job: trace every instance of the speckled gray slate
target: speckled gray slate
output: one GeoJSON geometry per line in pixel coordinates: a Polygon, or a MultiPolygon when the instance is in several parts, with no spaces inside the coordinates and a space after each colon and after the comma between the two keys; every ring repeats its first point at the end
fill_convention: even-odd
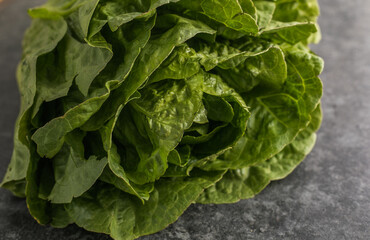
{"type": "MultiPolygon", "coordinates": [[[[259,195],[252,199],[229,205],[193,205],[172,225],[165,230],[154,235],[144,237],[140,240],[233,240],[256,239],[350,239],[370,239],[370,0],[321,0],[322,14],[320,21],[323,32],[323,43],[313,48],[326,60],[326,67],[322,77],[325,89],[325,95],[323,99],[324,121],[318,136],[318,141],[314,150],[304,162],[286,179],[273,183],[259,195]]],[[[43,0],[5,0],[0,5],[0,178],[5,174],[6,166],[11,156],[13,127],[19,106],[19,99],[14,74],[21,52],[21,41],[24,31],[29,24],[25,9],[43,2],[43,0]]],[[[9,192],[0,189],[0,240],[85,240],[110,239],[106,236],[87,232],[75,226],[71,226],[65,229],[55,229],[38,225],[29,214],[24,200],[15,198],[9,192]]]]}

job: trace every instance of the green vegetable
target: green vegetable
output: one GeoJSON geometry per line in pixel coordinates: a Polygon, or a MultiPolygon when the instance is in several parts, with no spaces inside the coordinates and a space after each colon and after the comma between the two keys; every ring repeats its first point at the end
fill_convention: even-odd
{"type": "Polygon", "coordinates": [[[20,114],[16,123],[13,156],[1,186],[26,199],[29,210],[38,223],[61,227],[74,223],[90,231],[106,233],[115,239],[126,240],[157,232],[172,223],[193,203],[230,203],[252,197],[263,189],[270,181],[285,178],[313,148],[321,119],[320,99],[322,95],[322,83],[318,77],[323,69],[323,61],[308,49],[308,44],[318,42],[320,35],[316,22],[319,12],[316,0],[151,0],[49,0],[45,5],[29,10],[30,16],[34,19],[24,38],[22,59],[17,72],[18,83],[22,98],[20,114]]]}

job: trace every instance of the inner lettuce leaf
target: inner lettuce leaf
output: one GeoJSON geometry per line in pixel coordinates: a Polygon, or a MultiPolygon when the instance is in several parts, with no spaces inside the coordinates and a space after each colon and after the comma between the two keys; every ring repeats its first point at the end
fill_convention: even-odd
{"type": "Polygon", "coordinates": [[[60,228],[74,223],[89,231],[104,233],[118,240],[130,240],[159,231],[176,221],[191,203],[232,203],[255,196],[272,181],[285,178],[313,149],[322,117],[320,102],[322,94],[322,83],[319,77],[323,69],[323,61],[309,49],[309,44],[318,42],[320,35],[317,19],[319,12],[317,0],[202,0],[198,1],[186,0],[49,0],[44,5],[30,9],[28,14],[34,19],[24,38],[22,58],[16,73],[21,97],[21,110],[15,126],[13,155],[1,185],[19,197],[25,197],[30,214],[40,223],[60,228]]]}

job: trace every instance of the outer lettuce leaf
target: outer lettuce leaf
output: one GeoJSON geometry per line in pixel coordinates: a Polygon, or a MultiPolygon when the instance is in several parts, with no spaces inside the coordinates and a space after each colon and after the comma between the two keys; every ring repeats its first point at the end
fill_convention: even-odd
{"type": "Polygon", "coordinates": [[[107,163],[107,158],[98,159],[95,155],[91,156],[87,159],[84,159],[84,146],[82,141],[84,136],[81,132],[71,132],[66,138],[66,143],[58,154],[53,159],[53,163],[55,180],[55,184],[52,189],[48,198],[52,203],[67,203],[71,202],[73,198],[81,196],[85,192],[90,189],[102,173],[103,170],[107,163]]]}
{"type": "Polygon", "coordinates": [[[41,224],[48,224],[51,220],[51,216],[47,213],[50,212],[51,206],[50,202],[39,197],[39,192],[40,188],[39,181],[39,171],[40,173],[39,167],[45,160],[40,158],[35,152],[35,148],[32,144],[30,151],[32,157],[29,159],[29,163],[27,171],[26,179],[27,183],[25,188],[26,202],[30,213],[37,222],[41,224]]]}
{"type": "Polygon", "coordinates": [[[286,80],[287,74],[287,65],[285,61],[285,57],[283,51],[277,46],[271,45],[273,46],[262,47],[262,49],[258,48],[258,51],[249,56],[242,62],[238,68],[234,67],[235,62],[220,65],[217,71],[229,85],[241,93],[248,92],[257,86],[269,88],[280,88],[286,80]]]}
{"type": "Polygon", "coordinates": [[[102,232],[110,235],[115,239],[120,239],[125,240],[134,239],[140,236],[157,232],[176,220],[191,203],[196,200],[204,188],[208,187],[220,179],[224,172],[194,172],[193,176],[186,178],[164,179],[159,180],[156,184],[150,199],[143,205],[141,201],[131,197],[127,194],[109,186],[99,184],[92,188],[89,193],[75,200],[71,204],[65,205],[68,213],[76,224],[88,230],[102,232]]]}
{"type": "Polygon", "coordinates": [[[30,123],[30,109],[33,104],[34,98],[36,94],[36,66],[38,57],[53,50],[66,33],[67,29],[67,25],[63,19],[59,19],[51,21],[40,20],[34,20],[31,26],[27,31],[24,38],[23,46],[23,56],[17,71],[18,86],[22,97],[21,102],[21,109],[15,126],[14,148],[11,161],[1,186],[10,189],[14,190],[14,193],[19,196],[24,196],[24,181],[29,163],[30,155],[29,147],[30,123]],[[35,36],[42,36],[36,38],[35,36]]]}
{"type": "Polygon", "coordinates": [[[276,3],[276,9],[273,18],[278,21],[287,22],[297,21],[302,22],[307,21],[316,21],[319,14],[319,8],[317,0],[306,0],[302,1],[298,0],[289,1],[283,0],[277,0],[276,3]]]}
{"type": "Polygon", "coordinates": [[[189,78],[198,73],[200,70],[199,58],[194,50],[186,45],[181,45],[177,47],[171,54],[152,75],[149,80],[148,84],[168,79],[184,79],[189,78]]]}
{"type": "Polygon", "coordinates": [[[230,168],[235,169],[252,165],[265,160],[271,157],[279,152],[295,138],[300,131],[306,127],[310,120],[310,115],[319,103],[322,93],[322,83],[317,76],[322,72],[323,63],[321,59],[313,54],[295,49],[290,49],[287,56],[288,70],[288,76],[284,85],[281,90],[265,93],[258,89],[244,95],[247,104],[251,109],[251,117],[248,123],[246,133],[238,142],[235,147],[219,159],[206,165],[204,169],[226,169],[230,168]]]}
{"type": "MultiPolygon", "coordinates": [[[[277,1],[276,9],[274,13],[273,19],[277,21],[284,22],[292,22],[294,21],[315,23],[319,15],[319,8],[317,0],[293,1],[287,1],[283,0],[281,1],[277,1]]],[[[316,24],[317,31],[313,34],[307,39],[306,43],[318,43],[321,38],[321,34],[318,25],[316,24]]]]}
{"type": "Polygon", "coordinates": [[[272,20],[268,26],[261,32],[261,36],[265,38],[269,38],[275,41],[282,42],[286,42],[291,44],[295,44],[302,41],[306,40],[318,31],[316,24],[312,23],[290,22],[289,23],[274,21],[272,20]]]}
{"type": "Polygon", "coordinates": [[[258,27],[255,18],[255,13],[256,11],[252,1],[250,0],[245,0],[241,1],[235,0],[202,0],[201,7],[204,12],[204,14],[213,19],[224,24],[231,29],[245,33],[258,33],[258,27]]]}
{"type": "MultiPolygon", "coordinates": [[[[79,8],[84,7],[87,5],[90,5],[95,7],[99,1],[100,0],[92,0],[94,1],[86,0],[49,0],[48,2],[43,5],[39,7],[33,8],[28,11],[30,16],[34,18],[38,18],[53,19],[65,16],[75,12],[75,11],[79,11],[79,8]]],[[[90,14],[86,14],[87,12],[85,12],[85,16],[86,15],[90,15],[92,11],[89,11],[90,14]]],[[[90,19],[87,20],[86,23],[89,23],[90,19]]]]}
{"type": "Polygon", "coordinates": [[[59,44],[55,51],[43,56],[38,60],[37,67],[37,92],[35,101],[35,105],[33,109],[33,117],[34,117],[43,101],[51,101],[66,96],[68,93],[73,81],[75,81],[78,88],[85,96],[87,94],[91,83],[101,70],[102,71],[112,56],[111,52],[100,48],[92,48],[86,44],[81,43],[67,34],[59,44]],[[50,79],[55,79],[51,83],[50,79]]]}
{"type": "Polygon", "coordinates": [[[271,1],[257,1],[254,3],[257,10],[257,23],[259,27],[259,29],[263,29],[267,26],[268,26],[272,19],[275,11],[276,9],[276,3],[271,1]]]}
{"type": "Polygon", "coordinates": [[[210,203],[216,203],[220,204],[225,203],[231,203],[236,202],[242,199],[252,198],[266,187],[270,181],[281,179],[285,177],[294,170],[294,169],[306,156],[312,149],[316,140],[316,136],[315,132],[319,127],[322,119],[320,106],[319,105],[312,114],[312,119],[308,127],[301,132],[299,134],[292,143],[288,145],[280,152],[271,158],[264,162],[253,166],[228,171],[219,182],[207,189],[200,196],[196,202],[205,204],[210,203]]]}
{"type": "Polygon", "coordinates": [[[148,13],[163,5],[172,2],[176,2],[180,0],[161,0],[147,1],[133,0],[129,1],[111,0],[112,1],[103,0],[98,6],[95,12],[91,21],[91,25],[89,31],[89,37],[90,39],[94,37],[94,35],[101,31],[101,30],[107,23],[112,31],[116,31],[122,25],[131,21],[136,18],[144,16],[148,13]]]}

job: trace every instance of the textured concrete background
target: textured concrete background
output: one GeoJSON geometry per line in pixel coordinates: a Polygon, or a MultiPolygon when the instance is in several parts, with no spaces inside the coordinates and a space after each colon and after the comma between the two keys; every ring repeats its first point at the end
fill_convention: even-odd
{"type": "MultiPolygon", "coordinates": [[[[325,59],[326,67],[322,77],[325,89],[325,95],[323,99],[324,121],[318,136],[318,141],[314,150],[304,162],[286,179],[273,183],[255,198],[230,205],[192,205],[176,223],[159,233],[141,238],[141,240],[152,240],[156,239],[167,240],[234,240],[257,239],[370,239],[370,58],[370,0],[321,0],[322,14],[320,21],[323,32],[323,42],[318,46],[314,46],[315,51],[325,59]]],[[[29,23],[26,13],[27,8],[42,3],[44,0],[5,0],[0,5],[0,178],[4,175],[6,167],[11,155],[13,127],[19,106],[18,93],[14,76],[17,63],[20,57],[22,35],[29,23]]],[[[9,240],[85,240],[110,239],[105,236],[87,232],[74,226],[63,229],[55,229],[38,225],[28,213],[24,200],[15,198],[8,192],[0,189],[0,239],[9,240]]]]}

